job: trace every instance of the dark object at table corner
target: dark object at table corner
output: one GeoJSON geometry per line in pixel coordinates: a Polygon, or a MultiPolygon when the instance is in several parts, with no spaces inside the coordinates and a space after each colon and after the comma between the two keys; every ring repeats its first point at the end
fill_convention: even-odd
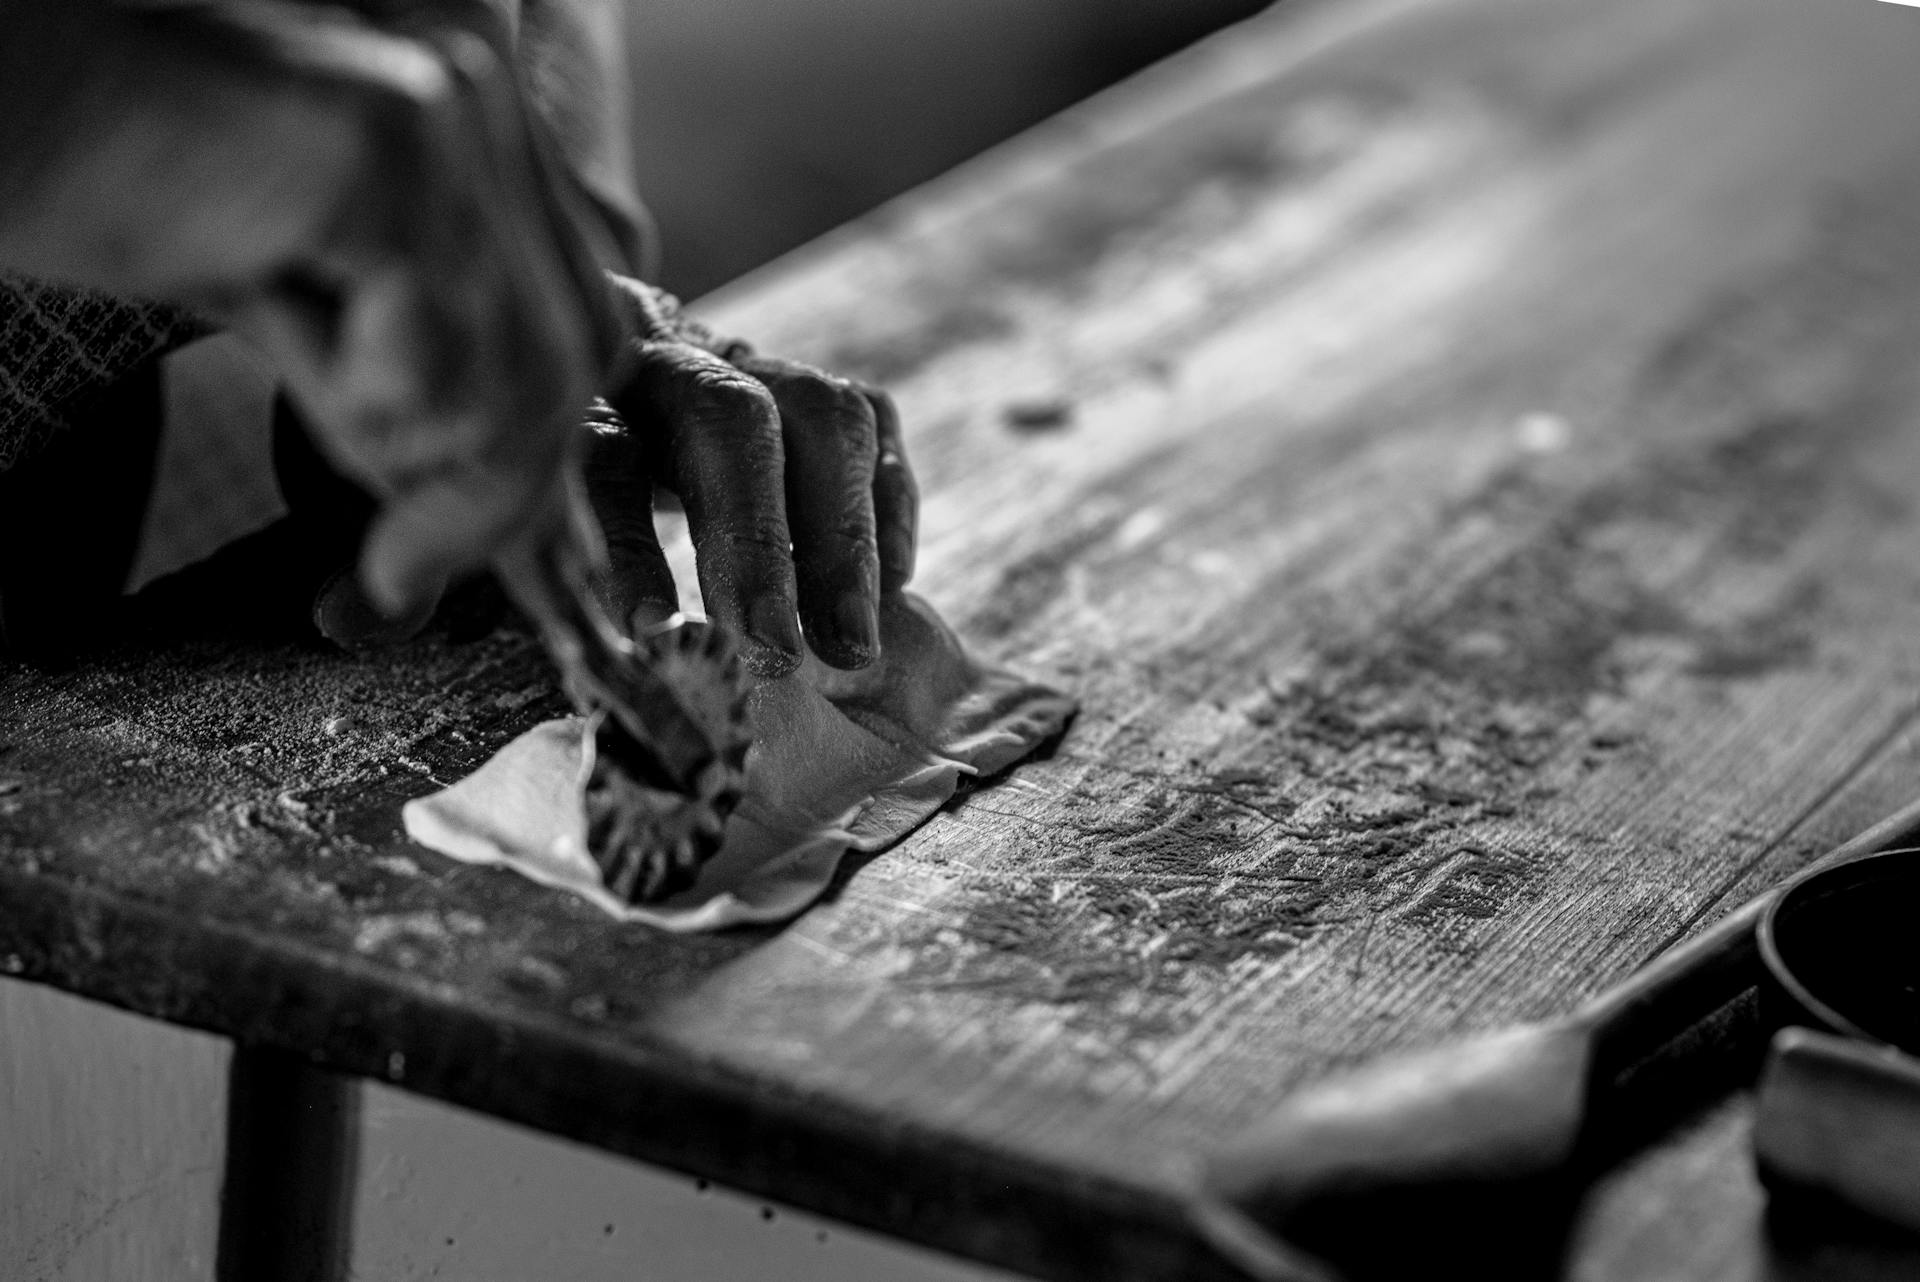
{"type": "Polygon", "coordinates": [[[1920,851],[1894,850],[1865,855],[1798,879],[1770,903],[1757,925],[1756,938],[1765,967],[1762,997],[1770,1028],[1796,1024],[1920,1054],[1920,950],[1914,947],[1914,906],[1920,903],[1920,851]]]}
{"type": "Polygon", "coordinates": [[[1196,1226],[1253,1276],[1274,1282],[1316,1275],[1363,1279],[1399,1277],[1418,1261],[1472,1258],[1480,1277],[1538,1277],[1562,1249],[1577,1194],[1591,1176],[1709,1099],[1759,1071],[1771,1005],[1763,1012],[1758,924],[1770,905],[1824,871],[1854,864],[1920,833],[1918,800],[1822,857],[1777,889],[1758,897],[1564,1018],[1379,1062],[1298,1093],[1251,1139],[1211,1156],[1192,1194],[1196,1226]],[[1489,1259],[1483,1227],[1494,1205],[1503,1223],[1522,1227],[1489,1259]],[[1377,1231],[1383,1216],[1398,1226],[1392,1234],[1377,1231]]]}
{"type": "Polygon", "coordinates": [[[1754,1131],[1755,1171],[1769,1191],[1769,1222],[1802,1238],[1859,1236],[1862,1230],[1920,1235],[1920,1047],[1920,951],[1914,947],[1913,908],[1920,899],[1920,852],[1896,849],[1840,864],[1799,881],[1772,902],[1756,928],[1765,969],[1761,993],[1768,1027],[1777,1028],[1757,1094],[1754,1131]]]}

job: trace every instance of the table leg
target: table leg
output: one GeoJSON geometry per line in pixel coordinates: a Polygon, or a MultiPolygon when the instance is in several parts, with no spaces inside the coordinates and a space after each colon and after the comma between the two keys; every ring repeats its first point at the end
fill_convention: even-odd
{"type": "Polygon", "coordinates": [[[351,1081],[279,1051],[236,1047],[229,1072],[228,1128],[216,1270],[217,1282],[344,1282],[347,1272],[357,1148],[358,1093],[351,1081]]]}

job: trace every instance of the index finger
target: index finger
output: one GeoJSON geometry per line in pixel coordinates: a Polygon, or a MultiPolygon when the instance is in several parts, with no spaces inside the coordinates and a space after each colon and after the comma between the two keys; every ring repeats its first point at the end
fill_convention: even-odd
{"type": "Polygon", "coordinates": [[[797,667],[805,654],[797,616],[797,595],[784,496],[785,461],[779,413],[772,395],[761,383],[713,355],[688,344],[662,341],[639,345],[623,401],[640,400],[656,420],[667,424],[673,482],[686,508],[703,596],[712,617],[747,637],[743,658],[757,675],[781,677],[797,667]]]}
{"type": "Polygon", "coordinates": [[[587,415],[588,442],[585,454],[586,485],[606,543],[608,562],[603,572],[595,574],[595,589],[614,619],[636,636],[670,619],[680,608],[673,577],[654,528],[652,505],[653,483],[629,428],[611,407],[600,401],[587,415]]]}

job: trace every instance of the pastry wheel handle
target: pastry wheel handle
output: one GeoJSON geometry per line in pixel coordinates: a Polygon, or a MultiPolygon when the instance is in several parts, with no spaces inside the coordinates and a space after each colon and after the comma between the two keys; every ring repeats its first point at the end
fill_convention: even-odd
{"type": "Polygon", "coordinates": [[[609,890],[630,902],[655,902],[690,886],[724,841],[727,819],[743,794],[749,740],[745,685],[738,657],[724,632],[710,623],[678,621],[636,642],[619,631],[594,592],[593,576],[606,565],[603,542],[575,458],[569,459],[545,506],[517,540],[496,559],[496,570],[507,591],[535,621],[576,707],[586,719],[587,768],[582,790],[588,850],[609,890]]]}
{"type": "Polygon", "coordinates": [[[678,693],[652,668],[638,646],[619,631],[593,592],[592,575],[605,561],[601,535],[571,463],[548,505],[523,536],[496,560],[497,570],[507,591],[536,624],[576,708],[584,715],[602,715],[619,720],[658,763],[659,777],[648,782],[677,791],[688,791],[702,769],[724,750],[720,738],[688,711],[678,693]]]}

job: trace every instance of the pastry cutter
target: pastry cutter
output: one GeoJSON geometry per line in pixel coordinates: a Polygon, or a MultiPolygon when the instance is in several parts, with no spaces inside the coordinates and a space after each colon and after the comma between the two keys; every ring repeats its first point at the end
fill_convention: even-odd
{"type": "MultiPolygon", "coordinates": [[[[656,902],[686,888],[720,846],[727,817],[742,795],[749,735],[742,668],[731,641],[717,624],[677,616],[645,636],[633,640],[617,627],[593,591],[593,577],[606,562],[603,540],[576,466],[569,465],[552,510],[495,563],[508,594],[535,621],[572,701],[591,729],[593,764],[585,785],[588,847],[610,891],[630,902],[656,902]]],[[[602,403],[591,412],[605,417],[614,413],[602,403]]]]}

